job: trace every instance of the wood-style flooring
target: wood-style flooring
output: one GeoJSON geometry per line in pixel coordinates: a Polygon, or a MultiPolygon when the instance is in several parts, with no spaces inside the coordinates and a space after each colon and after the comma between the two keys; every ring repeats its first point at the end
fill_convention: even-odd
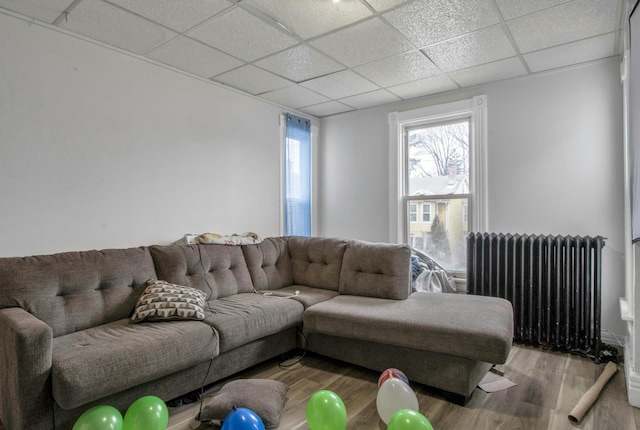
{"type": "MultiPolygon", "coordinates": [[[[519,385],[496,393],[488,394],[477,388],[471,401],[464,407],[447,402],[438,391],[416,383],[411,383],[419,401],[420,412],[428,418],[435,430],[470,429],[476,430],[539,429],[629,430],[640,429],[640,409],[633,408],[628,404],[622,365],[618,365],[618,371],[610,380],[594,405],[578,425],[568,421],[568,415],[583,394],[597,379],[605,365],[596,365],[590,359],[576,355],[541,350],[533,347],[514,345],[506,364],[498,367],[507,377],[519,385]]],[[[378,417],[376,405],[378,372],[308,353],[300,363],[284,370],[279,367],[279,360],[271,360],[238,374],[233,378],[259,378],[274,379],[287,383],[290,387],[278,430],[309,430],[305,417],[306,402],[314,392],[323,389],[331,390],[340,396],[345,404],[348,416],[347,430],[385,430],[387,425],[378,417]]],[[[170,409],[169,430],[189,430],[198,411],[199,403],[170,409]]],[[[205,396],[206,402],[225,381],[211,389],[205,396]]],[[[200,423],[199,430],[215,429],[220,427],[200,423]]]]}
{"type": "MultiPolygon", "coordinates": [[[[447,402],[438,391],[416,383],[411,383],[419,401],[420,412],[428,418],[435,430],[505,430],[509,429],[561,430],[565,429],[602,430],[629,430],[640,429],[640,410],[628,405],[622,364],[618,366],[618,371],[610,380],[596,402],[579,424],[573,424],[566,418],[584,392],[593,384],[604,368],[604,364],[596,365],[589,358],[564,353],[544,351],[533,347],[514,345],[506,364],[499,367],[517,386],[490,395],[477,388],[469,405],[463,407],[447,402]]],[[[385,430],[386,426],[378,416],[376,406],[378,372],[308,353],[301,362],[285,370],[279,368],[279,360],[270,360],[239,374],[233,378],[263,378],[280,380],[290,387],[278,430],[306,430],[305,408],[309,397],[318,390],[327,389],[336,392],[345,403],[348,415],[347,430],[385,430]]],[[[193,404],[171,409],[168,430],[190,430],[200,404],[193,404]]],[[[206,392],[205,399],[210,398],[226,380],[206,392]]],[[[217,429],[217,426],[200,424],[198,430],[217,429]]]]}

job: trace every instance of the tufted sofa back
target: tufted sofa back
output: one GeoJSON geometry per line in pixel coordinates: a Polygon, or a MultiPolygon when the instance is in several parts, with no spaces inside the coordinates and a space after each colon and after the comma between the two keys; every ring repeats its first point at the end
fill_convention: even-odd
{"type": "Polygon", "coordinates": [[[249,293],[254,291],[250,275],[241,246],[229,246],[217,244],[200,245],[180,246],[176,245],[166,246],[151,246],[150,248],[158,278],[171,283],[197,288],[204,292],[210,300],[240,293],[249,293]]]}
{"type": "Polygon", "coordinates": [[[0,258],[0,308],[19,307],[34,315],[52,328],[54,337],[126,318],[130,315],[148,279],[153,278],[200,289],[212,300],[240,293],[250,293],[254,290],[276,289],[293,285],[301,285],[335,291],[341,294],[369,296],[404,300],[410,293],[410,249],[405,245],[379,244],[358,241],[316,237],[273,237],[255,245],[231,246],[214,244],[181,246],[175,245],[64,253],[29,257],[0,258]]]}
{"type": "Polygon", "coordinates": [[[131,248],[110,250],[74,252],[28,257],[0,258],[0,308],[19,307],[24,309],[46,323],[52,328],[54,337],[125,318],[130,314],[139,296],[145,287],[145,280],[156,277],[153,261],[147,248],[131,248]]]}

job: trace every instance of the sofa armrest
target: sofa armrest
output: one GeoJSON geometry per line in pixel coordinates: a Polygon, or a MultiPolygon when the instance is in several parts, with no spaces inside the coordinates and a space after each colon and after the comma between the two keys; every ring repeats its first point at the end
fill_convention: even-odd
{"type": "Polygon", "coordinates": [[[49,326],[21,308],[0,308],[0,342],[3,346],[0,350],[0,419],[6,429],[50,429],[54,428],[53,401],[51,396],[50,377],[52,358],[53,331],[49,326]]]}
{"type": "Polygon", "coordinates": [[[339,289],[339,294],[375,297],[389,299],[405,299],[409,296],[411,288],[411,249],[405,244],[375,243],[353,240],[348,242],[346,250],[344,254],[340,276],[339,289]]]}

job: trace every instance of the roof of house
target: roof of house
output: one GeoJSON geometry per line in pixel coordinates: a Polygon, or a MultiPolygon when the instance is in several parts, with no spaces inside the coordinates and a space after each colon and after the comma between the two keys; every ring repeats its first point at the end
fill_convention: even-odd
{"type": "Polygon", "coordinates": [[[410,178],[409,182],[410,194],[415,196],[420,195],[428,196],[435,195],[447,195],[461,192],[460,189],[464,184],[468,186],[468,175],[457,175],[454,177],[447,176],[433,177],[426,177],[410,178]]]}

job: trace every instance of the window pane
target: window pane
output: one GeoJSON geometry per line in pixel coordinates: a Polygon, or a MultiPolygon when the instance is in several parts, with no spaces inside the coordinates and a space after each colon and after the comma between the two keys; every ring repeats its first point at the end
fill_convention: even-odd
{"type": "Polygon", "coordinates": [[[284,181],[285,225],[285,235],[311,236],[311,154],[310,121],[290,114],[287,117],[285,149],[284,181]]]}
{"type": "Polygon", "coordinates": [[[412,204],[414,203],[410,204],[409,212],[410,216],[410,222],[416,222],[417,220],[417,204],[412,204]]]}
{"type": "Polygon", "coordinates": [[[468,176],[469,170],[469,120],[458,121],[458,122],[436,125],[418,127],[407,130],[408,138],[408,165],[409,169],[408,196],[432,195],[469,194],[468,176]]]}
{"type": "MultiPolygon", "coordinates": [[[[433,212],[429,222],[410,222],[409,232],[410,236],[409,243],[424,252],[448,270],[466,270],[466,235],[468,231],[468,224],[464,216],[468,202],[468,198],[425,200],[419,201],[423,207],[433,207],[433,212]]],[[[413,200],[411,207],[417,202],[413,200]]]]}

